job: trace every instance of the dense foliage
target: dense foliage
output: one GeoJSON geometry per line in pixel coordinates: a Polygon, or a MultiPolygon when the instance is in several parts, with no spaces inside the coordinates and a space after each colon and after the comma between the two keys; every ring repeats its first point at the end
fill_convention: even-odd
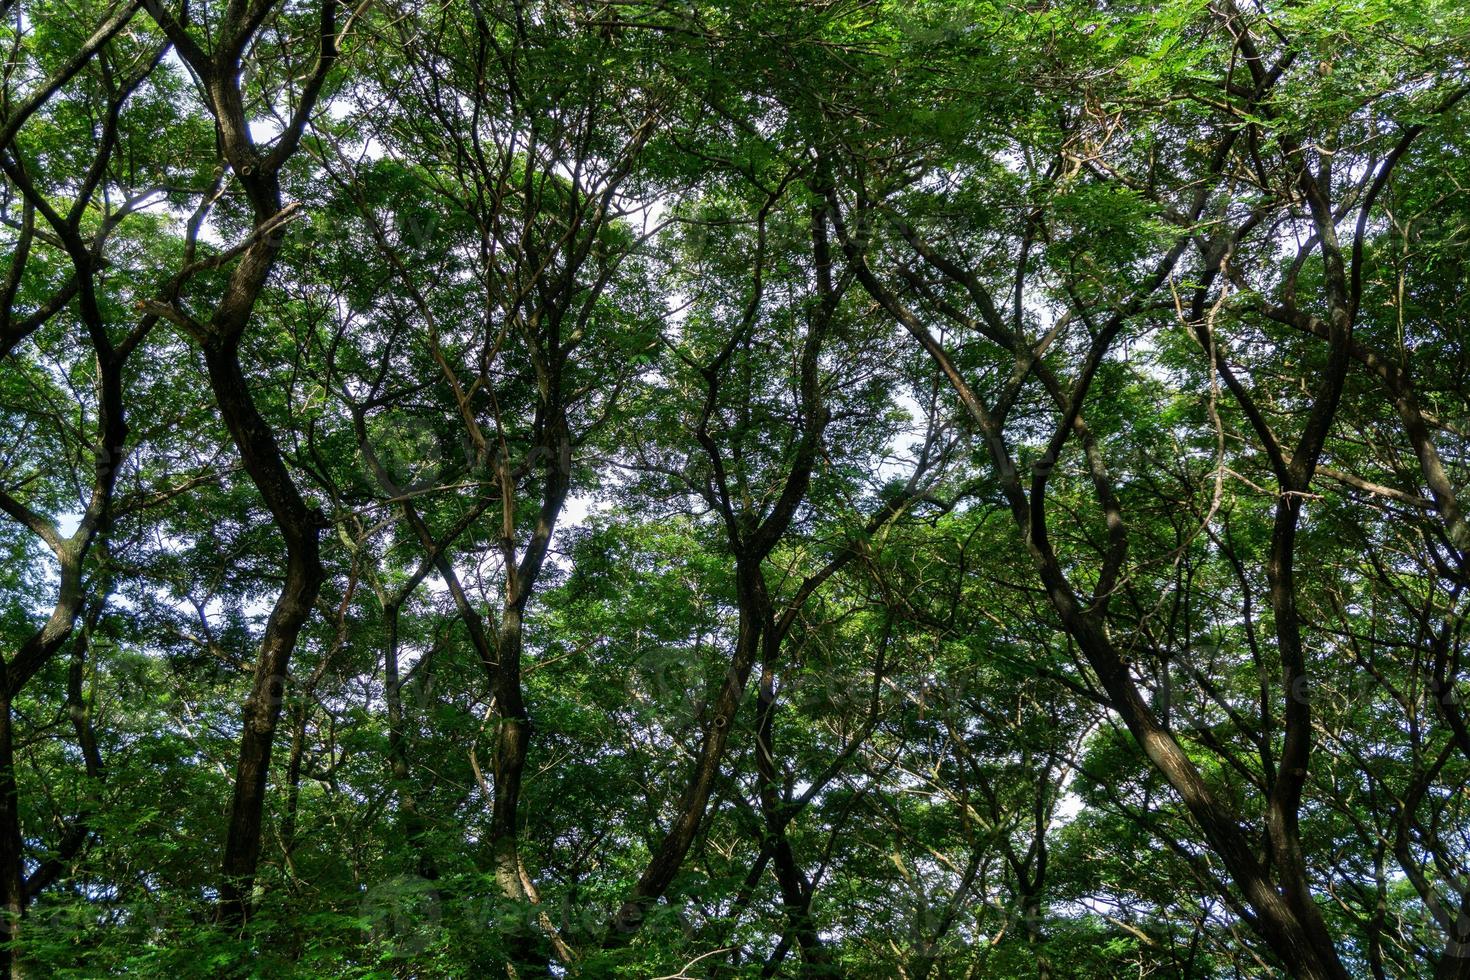
{"type": "Polygon", "coordinates": [[[0,550],[0,963],[10,977],[1278,977],[1470,977],[1470,516],[1470,18],[1461,0],[994,4],[985,0],[0,0],[0,550]]]}

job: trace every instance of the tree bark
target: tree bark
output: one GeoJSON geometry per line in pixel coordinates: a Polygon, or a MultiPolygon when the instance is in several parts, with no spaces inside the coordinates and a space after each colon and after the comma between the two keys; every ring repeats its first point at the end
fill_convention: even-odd
{"type": "Polygon", "coordinates": [[[293,484],[271,430],[255,406],[237,357],[238,333],[228,338],[211,338],[203,346],[215,399],[249,474],[268,506],[287,547],[285,583],[266,623],[254,669],[251,690],[242,710],[242,730],[224,852],[220,908],[225,921],[240,924],[247,920],[261,846],[263,813],[272,747],[279,722],[291,656],[301,629],[310,615],[325,574],[320,561],[319,538],[322,518],[308,507],[293,484]]]}

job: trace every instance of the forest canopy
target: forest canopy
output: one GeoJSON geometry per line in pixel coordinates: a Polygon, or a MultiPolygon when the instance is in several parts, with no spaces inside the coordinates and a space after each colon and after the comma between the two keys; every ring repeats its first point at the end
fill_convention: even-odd
{"type": "Polygon", "coordinates": [[[0,0],[0,970],[6,977],[1253,978],[1470,978],[1470,628],[1470,122],[1470,9],[1460,0],[1040,0],[0,0]]]}

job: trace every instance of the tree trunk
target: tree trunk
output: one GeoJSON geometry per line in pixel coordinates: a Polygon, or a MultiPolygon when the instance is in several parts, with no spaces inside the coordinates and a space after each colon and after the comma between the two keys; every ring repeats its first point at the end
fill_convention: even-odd
{"type": "Polygon", "coordinates": [[[1461,899],[1457,908],[1452,910],[1454,918],[1444,925],[1448,934],[1445,945],[1436,967],[1435,980],[1470,980],[1470,889],[1461,884],[1461,899]]]}
{"type": "Polygon", "coordinates": [[[775,675],[773,660],[778,651],[769,637],[775,629],[768,624],[767,655],[760,679],[757,724],[757,770],[760,804],[765,823],[765,833],[769,838],[772,863],[780,890],[790,933],[794,936],[808,975],[824,975],[829,965],[829,960],[810,912],[813,894],[811,883],[798,865],[786,832],[789,821],[778,792],[774,756],[775,675]]]}
{"type": "Polygon", "coordinates": [[[248,472],[265,501],[287,546],[285,583],[267,621],[254,671],[251,691],[242,709],[242,731],[224,853],[220,909],[224,921],[239,924],[247,920],[261,846],[263,813],[272,747],[279,722],[291,656],[301,629],[308,618],[325,576],[319,557],[320,516],[309,509],[289,476],[270,428],[254,404],[237,357],[238,335],[204,343],[204,353],[215,398],[248,472]]]}
{"type": "Polygon", "coordinates": [[[1045,940],[1042,928],[1042,914],[1040,897],[1032,893],[1025,893],[1022,897],[1022,913],[1027,945],[1032,949],[1035,960],[1037,980],[1051,980],[1051,964],[1043,949],[1045,940]]]}
{"type": "Polygon", "coordinates": [[[742,602],[739,630],[731,665],[719,690],[708,711],[699,753],[679,804],[676,818],[660,842],[644,872],[613,919],[607,938],[607,945],[616,946],[626,942],[641,926],[646,912],[668,888],[693,842],[703,818],[725,751],[733,721],[755,661],[761,632],[758,618],[746,612],[746,603],[742,602]]]}
{"type": "Polygon", "coordinates": [[[531,921],[530,908],[539,903],[539,895],[525,873],[519,851],[518,818],[522,780],[530,742],[530,720],[522,697],[519,664],[523,637],[521,609],[512,603],[504,610],[496,642],[496,664],[492,682],[497,717],[493,763],[493,798],[491,806],[490,836],[494,874],[501,895],[515,905],[512,926],[506,937],[512,961],[520,976],[550,976],[549,953],[540,929],[531,921]]]}

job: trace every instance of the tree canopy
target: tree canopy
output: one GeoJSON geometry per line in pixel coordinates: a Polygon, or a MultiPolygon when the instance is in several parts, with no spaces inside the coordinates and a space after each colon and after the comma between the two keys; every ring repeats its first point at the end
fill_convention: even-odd
{"type": "Polygon", "coordinates": [[[1432,978],[1470,980],[1470,514],[1470,78],[1470,9],[1458,0],[1039,2],[952,0],[0,0],[0,860],[0,966],[8,977],[358,977],[1432,978]]]}

